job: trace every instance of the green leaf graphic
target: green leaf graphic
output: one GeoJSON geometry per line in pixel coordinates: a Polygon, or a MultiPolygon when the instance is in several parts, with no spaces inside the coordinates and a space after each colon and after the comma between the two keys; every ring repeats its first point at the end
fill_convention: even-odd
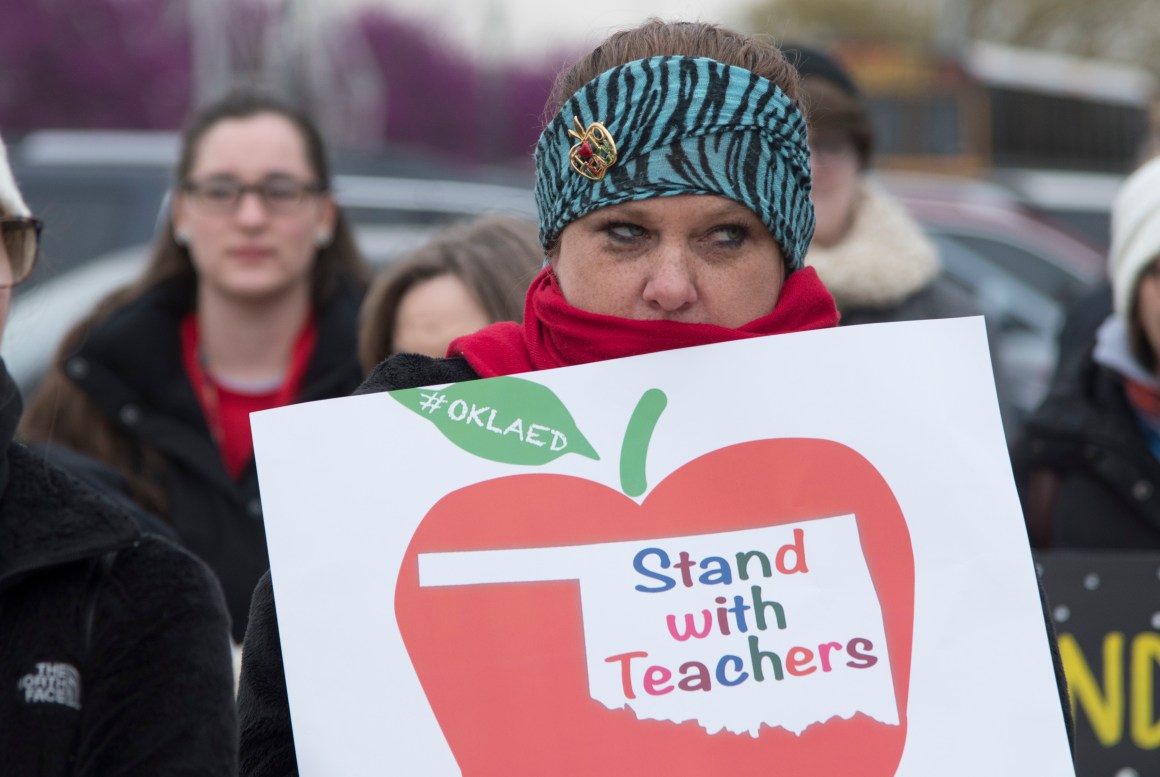
{"type": "Polygon", "coordinates": [[[489,380],[469,381],[452,385],[444,389],[410,389],[391,391],[391,396],[405,406],[433,423],[448,440],[469,453],[492,461],[525,465],[542,465],[570,452],[596,460],[600,457],[578,428],[562,401],[547,387],[522,379],[511,377],[498,377],[489,380]]]}

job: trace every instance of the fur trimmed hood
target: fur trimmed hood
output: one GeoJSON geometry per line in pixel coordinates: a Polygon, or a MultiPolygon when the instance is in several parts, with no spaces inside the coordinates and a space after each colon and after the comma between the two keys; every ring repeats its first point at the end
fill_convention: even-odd
{"type": "Polygon", "coordinates": [[[863,183],[860,188],[853,225],[841,242],[831,248],[812,244],[806,256],[806,265],[814,267],[833,296],[840,312],[894,307],[932,283],[942,271],[936,248],[914,220],[894,199],[873,184],[863,183]]]}

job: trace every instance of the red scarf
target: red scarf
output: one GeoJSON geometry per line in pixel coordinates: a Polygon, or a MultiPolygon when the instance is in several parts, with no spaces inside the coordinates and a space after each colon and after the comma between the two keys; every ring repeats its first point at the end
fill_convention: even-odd
{"type": "Polygon", "coordinates": [[[180,327],[183,362],[187,374],[195,390],[212,438],[218,448],[228,472],[236,479],[242,475],[254,455],[249,417],[251,413],[289,405],[294,401],[304,378],[317,341],[317,331],[313,316],[309,318],[295,341],[288,370],[279,386],[268,391],[249,393],[233,390],[219,384],[203,368],[200,347],[200,335],[196,312],[191,312],[182,321],[180,327]]]}
{"type": "Polygon", "coordinates": [[[1124,376],[1123,381],[1126,395],[1131,405],[1154,426],[1160,426],[1160,389],[1143,383],[1124,376]]]}
{"type": "Polygon", "coordinates": [[[658,320],[634,320],[592,313],[575,308],[566,302],[553,275],[546,267],[531,284],[526,299],[523,325],[504,321],[452,341],[447,356],[463,356],[481,378],[589,363],[674,349],[764,336],[832,327],[838,325],[839,315],[832,298],[811,266],[788,275],[773,312],[735,329],[715,325],[658,320]]]}

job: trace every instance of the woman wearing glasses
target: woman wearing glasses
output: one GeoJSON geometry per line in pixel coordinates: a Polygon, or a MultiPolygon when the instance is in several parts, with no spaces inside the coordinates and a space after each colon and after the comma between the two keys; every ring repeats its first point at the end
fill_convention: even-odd
{"type": "Polygon", "coordinates": [[[276,100],[250,93],[235,93],[197,114],[185,130],[167,227],[159,236],[149,265],[138,281],[108,298],[65,338],[51,373],[33,401],[21,432],[29,439],[62,444],[107,463],[128,477],[133,498],[171,523],[185,546],[205,560],[220,578],[229,606],[236,642],[244,635],[252,587],[268,566],[248,414],[296,402],[348,395],[361,378],[356,356],[356,323],[366,272],[342,213],[331,198],[328,168],[320,136],[306,117],[276,100]]]}
{"type": "MultiPolygon", "coordinates": [[[[13,287],[27,279],[34,267],[42,225],[40,221],[27,215],[7,215],[0,212],[0,247],[5,261],[0,262],[0,340],[2,338],[13,287]]],[[[6,171],[0,171],[0,175],[11,175],[6,171]]]]}
{"type": "MultiPolygon", "coordinates": [[[[129,515],[11,439],[21,413],[21,399],[14,382],[0,361],[0,634],[0,670],[5,690],[0,699],[0,769],[4,774],[67,775],[90,774],[232,774],[236,768],[237,742],[228,618],[220,589],[206,565],[169,543],[141,532],[129,515]]],[[[39,229],[15,185],[0,142],[0,336],[4,328],[12,287],[29,276],[36,257],[39,229]]]]}

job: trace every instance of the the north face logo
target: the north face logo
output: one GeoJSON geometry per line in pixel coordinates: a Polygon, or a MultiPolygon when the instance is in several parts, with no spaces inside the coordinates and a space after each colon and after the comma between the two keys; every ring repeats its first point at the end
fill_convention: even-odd
{"type": "Polygon", "coordinates": [[[60,704],[77,710],[81,709],[81,679],[79,671],[72,665],[64,663],[38,662],[34,673],[27,674],[18,680],[18,689],[23,692],[25,702],[31,704],[35,703],[60,704]]]}

